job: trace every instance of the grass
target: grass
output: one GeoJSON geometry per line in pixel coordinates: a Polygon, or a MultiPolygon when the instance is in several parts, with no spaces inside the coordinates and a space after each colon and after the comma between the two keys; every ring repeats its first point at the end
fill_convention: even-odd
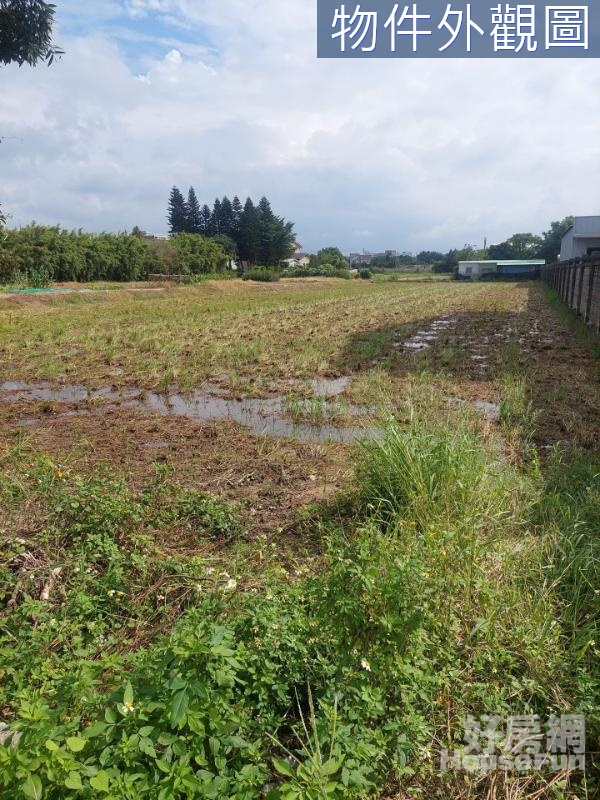
{"type": "MultiPolygon", "coordinates": [[[[0,572],[0,651],[2,662],[0,716],[20,738],[17,748],[0,747],[0,784],[14,797],[212,798],[302,800],[356,798],[592,798],[600,786],[592,763],[600,734],[599,611],[600,447],[580,448],[594,403],[595,361],[517,346],[531,314],[559,326],[533,288],[498,286],[428,285],[420,288],[323,281],[314,286],[185,287],[148,299],[11,305],[4,340],[12,377],[46,377],[57,345],[83,349],[91,361],[87,383],[101,382],[107,351],[121,364],[123,384],[154,380],[141,372],[149,328],[171,351],[169,380],[196,385],[207,373],[191,369],[197,354],[183,355],[194,321],[202,318],[214,352],[246,347],[234,371],[265,390],[276,381],[354,370],[348,390],[337,402],[380,404],[381,436],[354,448],[278,444],[254,439],[252,456],[242,436],[221,426],[204,433],[181,422],[180,436],[158,419],[141,420],[121,409],[74,422],[74,430],[49,421],[38,429],[17,433],[9,408],[0,441],[3,568],[0,572]],[[460,748],[466,716],[569,713],[587,714],[588,773],[470,774],[439,771],[440,752],[460,748]],[[458,310],[462,322],[422,354],[396,352],[389,347],[394,326],[410,335],[427,319],[458,310]],[[346,466],[336,492],[276,511],[282,482],[297,496],[316,483],[317,465],[328,461],[330,474],[346,466]],[[550,423],[540,386],[565,379],[577,369],[581,418],[553,405],[550,423]],[[474,339],[501,333],[483,379],[469,357],[474,339]],[[493,397],[500,405],[500,422],[491,426],[468,401],[493,397]],[[117,323],[94,361],[90,347],[111,307],[117,323]],[[143,450],[147,435],[172,442],[164,457],[143,450]],[[248,496],[242,488],[257,481],[260,461],[270,481],[248,496]],[[560,441],[538,450],[539,437],[560,430],[560,441]],[[270,505],[275,525],[263,523],[270,505]],[[26,337],[39,338],[37,355],[26,337]],[[276,368],[263,369],[266,354],[276,368]]],[[[325,415],[324,401],[297,391],[287,395],[290,416],[317,422],[325,415]]],[[[217,359],[208,372],[217,378],[224,366],[217,359]]]]}
{"type": "MultiPolygon", "coordinates": [[[[203,283],[199,286],[172,288],[157,294],[123,292],[106,297],[99,295],[73,295],[45,300],[36,306],[0,301],[3,308],[0,324],[0,375],[51,380],[62,374],[70,381],[96,386],[125,380],[114,372],[121,369],[128,382],[150,388],[163,388],[171,382],[188,389],[225,372],[249,388],[260,389],[261,383],[273,383],[290,377],[307,379],[332,369],[344,371],[356,356],[354,341],[365,329],[377,330],[392,322],[394,327],[447,312],[455,302],[468,309],[485,303],[489,287],[456,285],[433,281],[425,293],[419,284],[400,285],[323,279],[309,284],[285,280],[276,286],[250,285],[237,281],[203,283]]],[[[390,342],[384,331],[365,343],[360,357],[373,360],[390,342]]],[[[494,288],[497,302],[507,302],[508,292],[494,288]]]]}

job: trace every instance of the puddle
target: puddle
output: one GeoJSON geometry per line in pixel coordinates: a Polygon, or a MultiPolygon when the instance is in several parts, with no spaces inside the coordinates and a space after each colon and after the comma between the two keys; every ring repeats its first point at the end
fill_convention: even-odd
{"type": "MultiPolygon", "coordinates": [[[[96,400],[106,400],[110,403],[118,402],[120,407],[146,410],[165,416],[180,417],[202,422],[223,421],[234,421],[256,434],[314,442],[332,441],[346,443],[367,437],[372,438],[378,435],[374,427],[340,426],[324,423],[295,422],[286,418],[286,403],[284,397],[232,399],[209,393],[204,389],[182,394],[178,393],[160,394],[153,392],[137,390],[120,391],[107,388],[89,391],[86,387],[74,385],[55,387],[45,384],[32,384],[21,382],[7,382],[0,385],[0,402],[11,402],[20,399],[79,404],[96,400]]],[[[335,395],[342,393],[347,377],[316,382],[320,391],[335,395]]],[[[90,408],[66,411],[62,416],[70,416],[89,413],[90,408]]],[[[31,418],[20,422],[29,425],[33,424],[31,418]]],[[[328,415],[326,404],[323,411],[326,420],[328,415]]]]}
{"type": "Polygon", "coordinates": [[[404,342],[397,341],[395,348],[417,351],[423,350],[427,348],[447,329],[455,325],[457,321],[456,317],[443,317],[432,322],[429,328],[417,331],[414,335],[404,342]]]}
{"type": "Polygon", "coordinates": [[[348,376],[330,379],[324,378],[315,379],[310,383],[314,394],[318,397],[324,398],[337,396],[343,393],[347,387],[350,380],[348,376]]]}

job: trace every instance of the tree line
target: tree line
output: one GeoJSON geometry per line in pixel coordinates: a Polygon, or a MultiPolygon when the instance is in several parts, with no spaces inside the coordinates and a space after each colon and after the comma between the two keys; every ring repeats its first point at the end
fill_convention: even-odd
{"type": "Polygon", "coordinates": [[[94,281],[98,280],[125,281],[144,280],[150,273],[174,273],[187,275],[210,274],[227,271],[230,259],[219,244],[204,237],[182,233],[166,241],[150,242],[133,233],[108,233],[92,234],[80,230],[69,231],[57,226],[51,227],[32,224],[22,228],[3,230],[0,242],[0,283],[10,283],[21,280],[28,283],[42,275],[46,281],[94,281]]]}
{"type": "Polygon", "coordinates": [[[275,214],[268,199],[264,195],[256,206],[249,196],[243,206],[237,194],[231,201],[227,196],[215,200],[212,209],[207,205],[200,205],[193,187],[190,187],[186,198],[178,187],[174,186],[170,193],[167,216],[170,234],[184,233],[201,235],[216,240],[230,256],[252,264],[273,266],[291,255],[294,249],[294,224],[275,214]]]}
{"type": "Polygon", "coordinates": [[[452,272],[457,268],[460,261],[485,260],[515,260],[544,259],[548,264],[558,260],[562,238],[573,222],[573,216],[567,216],[563,220],[551,222],[549,229],[540,235],[529,233],[516,233],[502,242],[481,248],[466,244],[461,248],[454,248],[445,253],[437,251],[424,250],[416,254],[405,252],[395,255],[384,255],[373,257],[371,261],[371,267],[386,269],[426,265],[430,265],[434,272],[452,272]]]}

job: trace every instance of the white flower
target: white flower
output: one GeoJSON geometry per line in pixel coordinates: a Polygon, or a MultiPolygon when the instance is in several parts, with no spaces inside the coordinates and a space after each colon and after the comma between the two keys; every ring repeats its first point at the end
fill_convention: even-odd
{"type": "Polygon", "coordinates": [[[107,592],[108,596],[111,597],[115,596],[117,592],[113,589],[112,589],[107,592]]]}
{"type": "Polygon", "coordinates": [[[194,588],[197,593],[201,593],[202,592],[202,588],[201,584],[197,583],[194,588]]]}
{"type": "Polygon", "coordinates": [[[126,714],[134,712],[135,710],[134,706],[129,702],[125,702],[121,707],[122,714],[126,714]]]}
{"type": "Polygon", "coordinates": [[[229,591],[234,590],[237,586],[237,581],[233,579],[229,579],[225,585],[225,590],[229,591]]]}
{"type": "Polygon", "coordinates": [[[371,672],[371,668],[370,664],[367,659],[362,659],[360,663],[361,668],[369,672],[371,672]]]}
{"type": "Polygon", "coordinates": [[[214,574],[215,572],[215,568],[211,567],[209,567],[208,569],[207,567],[206,574],[209,575],[209,576],[214,574]]]}

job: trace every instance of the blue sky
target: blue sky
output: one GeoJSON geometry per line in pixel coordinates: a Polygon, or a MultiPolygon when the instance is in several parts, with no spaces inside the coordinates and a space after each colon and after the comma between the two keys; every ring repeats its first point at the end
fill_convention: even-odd
{"type": "Polygon", "coordinates": [[[599,61],[337,61],[316,59],[316,3],[299,0],[57,0],[57,42],[66,50],[62,60],[50,67],[0,69],[0,129],[6,137],[0,149],[0,201],[15,226],[35,221],[100,231],[130,229],[135,225],[158,233],[166,230],[165,210],[170,187],[194,185],[201,202],[212,202],[217,195],[268,196],[277,212],[295,222],[299,240],[309,250],[334,244],[345,250],[436,249],[498,241],[517,231],[539,232],[567,214],[599,214],[597,188],[600,181],[600,124],[599,61]]]}

